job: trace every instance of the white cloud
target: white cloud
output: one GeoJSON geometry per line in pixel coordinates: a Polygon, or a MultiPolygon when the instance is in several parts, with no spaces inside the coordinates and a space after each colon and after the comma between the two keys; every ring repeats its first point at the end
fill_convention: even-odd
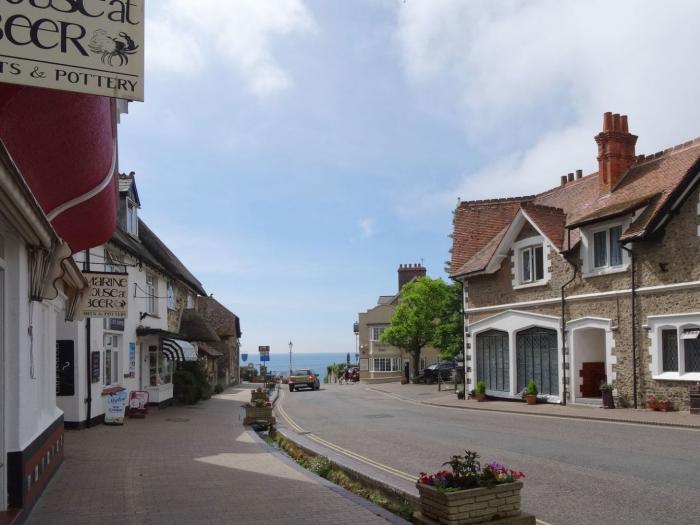
{"type": "Polygon", "coordinates": [[[366,239],[372,238],[375,234],[375,220],[372,218],[364,218],[359,221],[359,225],[361,230],[362,236],[366,239]]]}
{"type": "Polygon", "coordinates": [[[292,86],[292,79],[274,56],[272,49],[277,38],[314,33],[317,28],[314,19],[302,0],[278,0],[274,1],[246,0],[229,1],[213,0],[167,0],[153,17],[148,20],[147,40],[149,69],[178,73],[193,74],[207,67],[234,66],[245,79],[250,91],[260,97],[280,92],[292,86]]]}
{"type": "Polygon", "coordinates": [[[466,199],[535,193],[556,185],[560,175],[580,168],[590,172],[596,169],[594,135],[601,129],[603,112],[610,111],[629,114],[631,131],[640,136],[636,151],[648,154],[699,135],[700,106],[695,102],[700,70],[694,67],[693,51],[700,46],[700,35],[688,21],[700,16],[700,3],[680,0],[665,3],[595,0],[590,2],[543,0],[536,2],[508,2],[439,0],[401,4],[397,36],[406,75],[419,90],[434,93],[435,103],[454,104],[451,108],[462,116],[470,146],[491,160],[475,172],[467,173],[456,187],[423,200],[428,203],[453,206],[456,195],[466,199]]]}

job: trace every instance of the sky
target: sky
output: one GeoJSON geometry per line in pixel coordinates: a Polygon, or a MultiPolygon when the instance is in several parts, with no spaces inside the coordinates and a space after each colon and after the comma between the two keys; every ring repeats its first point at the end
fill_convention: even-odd
{"type": "Polygon", "coordinates": [[[532,194],[556,186],[561,175],[580,169],[589,174],[597,169],[595,136],[601,129],[604,111],[629,114],[630,131],[638,136],[637,153],[651,153],[700,136],[699,71],[698,65],[700,1],[435,0],[151,0],[146,3],[146,102],[132,102],[119,127],[121,172],[134,171],[142,206],[140,216],[203,283],[204,289],[241,318],[243,352],[256,353],[258,345],[271,345],[271,352],[286,352],[291,340],[295,352],[355,352],[352,325],[358,313],[374,306],[378,296],[396,293],[398,264],[423,262],[431,277],[447,279],[452,213],[458,201],[532,194]]]}

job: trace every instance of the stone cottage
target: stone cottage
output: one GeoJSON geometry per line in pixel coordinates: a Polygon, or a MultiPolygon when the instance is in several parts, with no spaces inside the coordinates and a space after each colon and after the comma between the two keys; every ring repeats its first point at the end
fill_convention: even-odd
{"type": "Polygon", "coordinates": [[[534,196],[461,202],[455,211],[450,276],[464,283],[465,350],[468,384],[484,379],[488,395],[516,399],[531,378],[537,383],[542,397],[557,403],[599,403],[601,382],[612,383],[621,406],[642,406],[650,395],[671,400],[678,409],[688,407],[688,390],[700,381],[700,259],[697,252],[700,245],[700,139],[696,139],[650,155],[635,154],[636,136],[629,132],[627,116],[605,113],[602,131],[596,136],[598,171],[584,177],[580,170],[561,177],[560,185],[534,196]]]}

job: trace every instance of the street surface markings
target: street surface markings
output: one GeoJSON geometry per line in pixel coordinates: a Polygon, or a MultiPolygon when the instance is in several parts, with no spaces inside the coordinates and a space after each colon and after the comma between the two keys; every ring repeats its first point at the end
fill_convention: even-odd
{"type": "Polygon", "coordinates": [[[279,402],[276,407],[282,417],[297,433],[305,435],[308,438],[334,451],[393,475],[410,482],[416,482],[417,476],[404,472],[361,455],[327,441],[304,429],[297,424],[286,412],[279,402]]]}
{"type": "Polygon", "coordinates": [[[502,415],[508,415],[552,419],[560,419],[572,421],[587,422],[606,424],[629,426],[641,427],[666,431],[673,430],[695,432],[700,432],[700,428],[683,427],[660,424],[610,420],[561,415],[532,414],[512,411],[483,408],[448,406],[426,401],[417,401],[392,393],[383,391],[373,388],[366,388],[366,390],[373,391],[409,404],[425,407],[431,407],[461,411],[469,410],[474,411],[502,415]]]}
{"type": "MultiPolygon", "coordinates": [[[[282,406],[282,401],[285,395],[282,395],[275,408],[283,419],[299,434],[304,435],[308,438],[334,451],[371,466],[390,474],[413,483],[417,480],[417,476],[398,470],[360,455],[321,438],[315,435],[310,431],[306,431],[295,422],[285,411],[282,406]]],[[[416,405],[427,406],[423,403],[417,402],[377,390],[369,388],[365,390],[372,390],[416,405]]],[[[537,525],[552,525],[552,524],[536,518],[537,525]]]]}

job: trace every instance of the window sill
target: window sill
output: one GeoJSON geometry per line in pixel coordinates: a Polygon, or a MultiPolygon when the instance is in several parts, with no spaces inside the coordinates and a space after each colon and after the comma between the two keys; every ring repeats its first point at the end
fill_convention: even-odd
{"type": "Polygon", "coordinates": [[[651,379],[658,380],[684,381],[700,382],[700,372],[690,372],[686,373],[670,372],[665,372],[658,375],[653,375],[651,379]]]}
{"type": "Polygon", "coordinates": [[[543,280],[542,280],[534,282],[515,285],[513,287],[514,290],[541,287],[545,286],[549,284],[549,281],[543,280]]]}
{"type": "Polygon", "coordinates": [[[584,273],[582,273],[582,277],[587,278],[600,276],[621,273],[627,272],[629,268],[629,264],[620,266],[612,267],[606,267],[588,271],[584,273]]]}

